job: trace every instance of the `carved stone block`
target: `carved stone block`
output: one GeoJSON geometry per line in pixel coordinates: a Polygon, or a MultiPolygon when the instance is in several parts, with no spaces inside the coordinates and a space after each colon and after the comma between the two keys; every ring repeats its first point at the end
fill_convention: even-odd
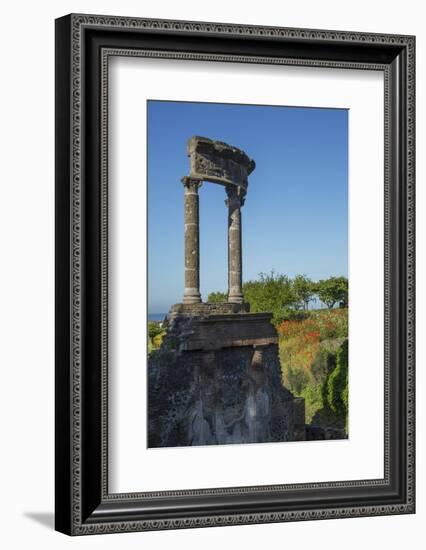
{"type": "Polygon", "coordinates": [[[188,142],[188,155],[190,158],[190,177],[212,182],[227,186],[238,186],[246,191],[248,184],[248,177],[255,167],[255,162],[247,156],[245,152],[235,147],[220,141],[216,141],[200,136],[193,136],[188,142]]]}

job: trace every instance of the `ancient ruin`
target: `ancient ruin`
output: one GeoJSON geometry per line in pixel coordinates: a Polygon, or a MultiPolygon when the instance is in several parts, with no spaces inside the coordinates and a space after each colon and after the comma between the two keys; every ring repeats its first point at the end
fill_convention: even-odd
{"type": "Polygon", "coordinates": [[[148,447],[165,447],[195,445],[291,441],[305,439],[304,399],[296,398],[282,385],[276,330],[271,322],[272,313],[250,313],[248,304],[244,302],[242,290],[242,234],[241,211],[248,189],[248,177],[255,168],[255,162],[241,150],[225,143],[194,135],[188,142],[189,175],[183,177],[185,214],[185,285],[182,303],[172,306],[166,321],[167,333],[159,350],[150,356],[148,367],[148,447]],[[199,189],[204,181],[224,186],[227,198],[224,202],[228,208],[228,300],[224,303],[202,303],[200,291],[199,232],[199,189]]]}

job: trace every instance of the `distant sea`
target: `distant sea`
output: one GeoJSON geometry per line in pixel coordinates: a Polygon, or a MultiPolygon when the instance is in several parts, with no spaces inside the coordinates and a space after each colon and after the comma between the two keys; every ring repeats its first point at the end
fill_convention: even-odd
{"type": "Polygon", "coordinates": [[[167,314],[165,313],[149,313],[148,316],[148,321],[163,321],[167,314]]]}

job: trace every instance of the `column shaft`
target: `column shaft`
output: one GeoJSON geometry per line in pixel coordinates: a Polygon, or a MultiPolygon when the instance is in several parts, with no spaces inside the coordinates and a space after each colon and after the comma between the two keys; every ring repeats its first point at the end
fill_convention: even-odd
{"type": "Polygon", "coordinates": [[[228,198],[226,202],[228,206],[228,302],[235,303],[243,303],[242,284],[242,245],[241,222],[241,207],[243,203],[243,198],[237,195],[234,189],[227,188],[228,198]]]}
{"type": "Polygon", "coordinates": [[[184,206],[185,210],[184,214],[185,232],[185,278],[184,276],[185,285],[183,303],[197,303],[201,302],[199,271],[199,202],[198,189],[201,183],[200,180],[185,177],[182,179],[185,190],[184,206]]]}

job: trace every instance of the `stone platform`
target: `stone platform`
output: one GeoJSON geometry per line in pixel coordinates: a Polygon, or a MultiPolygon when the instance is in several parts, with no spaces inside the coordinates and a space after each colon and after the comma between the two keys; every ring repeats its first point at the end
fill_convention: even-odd
{"type": "Polygon", "coordinates": [[[278,348],[278,338],[269,313],[249,313],[247,304],[177,304],[171,308],[165,325],[167,332],[160,349],[150,356],[148,365],[149,435],[149,447],[157,447],[283,441],[301,439],[297,424],[301,405],[282,384],[278,348]]]}
{"type": "Polygon", "coordinates": [[[208,351],[234,347],[251,346],[263,346],[278,343],[277,332],[271,323],[272,313],[249,313],[249,304],[220,303],[216,304],[202,303],[199,304],[178,304],[172,307],[168,316],[168,321],[170,328],[175,334],[179,342],[178,348],[179,352],[201,350],[208,351]]]}

